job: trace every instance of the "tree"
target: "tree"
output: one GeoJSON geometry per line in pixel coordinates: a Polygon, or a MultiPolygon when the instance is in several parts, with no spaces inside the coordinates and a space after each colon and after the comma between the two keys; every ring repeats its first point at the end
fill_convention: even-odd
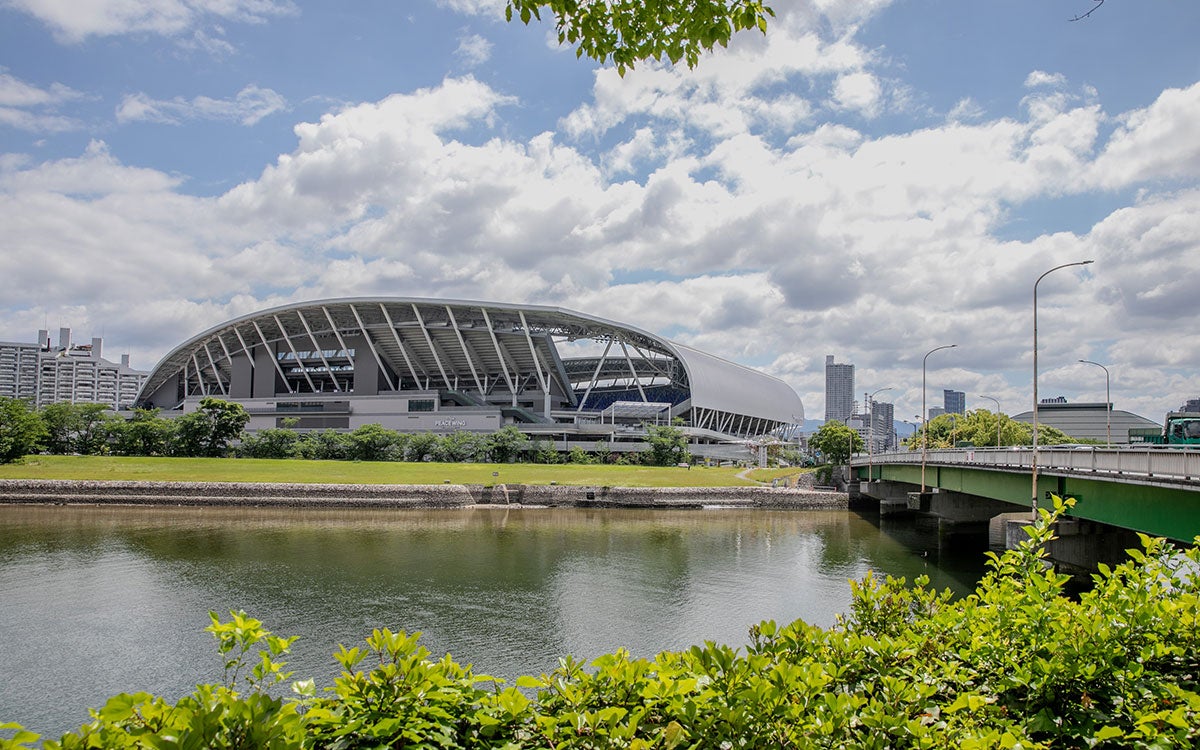
{"type": "Polygon", "coordinates": [[[446,462],[473,462],[479,460],[480,456],[484,454],[486,449],[486,441],[482,436],[462,430],[457,430],[440,438],[435,446],[434,453],[436,460],[446,462]]]}
{"type": "Polygon", "coordinates": [[[753,29],[765,33],[769,17],[774,17],[774,11],[761,0],[618,0],[509,0],[505,11],[507,21],[517,17],[527,26],[533,19],[541,19],[541,11],[546,8],[554,17],[559,44],[575,45],[577,57],[587,56],[602,63],[610,60],[621,77],[639,61],[668,59],[672,64],[684,60],[689,68],[697,66],[701,52],[711,52],[716,44],[725,47],[735,32],[753,29]]]}
{"type": "Polygon", "coordinates": [[[231,442],[240,437],[250,417],[241,404],[212,397],[205,397],[200,402],[198,409],[178,418],[177,451],[183,455],[190,456],[217,457],[226,455],[231,442]]]}
{"type": "Polygon", "coordinates": [[[567,463],[581,465],[597,463],[592,456],[578,446],[574,446],[568,452],[567,463]]]}
{"type": "MultiPolygon", "coordinates": [[[[982,408],[964,414],[942,414],[931,420],[905,441],[906,447],[916,450],[921,448],[922,429],[928,429],[927,449],[947,449],[964,442],[978,447],[995,446],[997,439],[997,421],[999,421],[1001,445],[1032,445],[1032,425],[1014,421],[1006,415],[992,413],[982,408]]],[[[1081,442],[1058,429],[1044,423],[1039,423],[1039,445],[1049,445],[1081,442]]]]}
{"type": "Polygon", "coordinates": [[[488,437],[486,441],[486,450],[492,461],[499,463],[505,463],[515,460],[523,451],[527,450],[529,441],[515,425],[507,425],[488,437]]]}
{"type": "Polygon", "coordinates": [[[300,435],[294,430],[284,427],[260,430],[255,434],[244,437],[238,449],[238,454],[248,458],[282,459],[295,457],[299,450],[300,435]]]}
{"type": "Polygon", "coordinates": [[[37,450],[47,433],[40,415],[23,400],[4,397],[0,397],[0,463],[10,463],[18,460],[24,456],[37,450]]]}
{"type": "Polygon", "coordinates": [[[52,454],[67,454],[74,451],[74,437],[77,426],[78,416],[74,404],[66,401],[45,405],[40,411],[41,418],[46,429],[45,444],[46,450],[52,454]]]}
{"type": "Polygon", "coordinates": [[[370,461],[381,461],[400,460],[403,456],[403,443],[398,432],[385,428],[376,422],[358,427],[347,435],[348,456],[351,460],[370,461]]]}
{"type": "Polygon", "coordinates": [[[77,427],[75,435],[75,451],[81,454],[90,455],[96,455],[106,452],[110,429],[110,425],[121,422],[121,418],[106,405],[97,403],[76,404],[77,420],[77,427]]]}
{"type": "Polygon", "coordinates": [[[646,440],[649,445],[649,462],[654,465],[667,466],[690,462],[690,455],[688,449],[686,434],[679,427],[664,425],[647,425],[646,430],[646,440]]]}
{"type": "Polygon", "coordinates": [[[560,462],[560,457],[553,441],[547,440],[535,441],[531,446],[534,452],[533,460],[537,463],[544,464],[556,464],[560,462]]]}
{"type": "Polygon", "coordinates": [[[344,460],[349,456],[350,450],[348,435],[331,429],[308,433],[302,436],[297,447],[297,455],[307,459],[320,460],[344,460]]]}
{"type": "Polygon", "coordinates": [[[159,409],[135,409],[132,417],[124,421],[114,420],[108,424],[108,433],[112,451],[118,455],[135,456],[153,456],[166,455],[174,441],[177,426],[175,420],[159,417],[159,409]]]}
{"type": "Polygon", "coordinates": [[[427,432],[414,434],[409,438],[405,452],[405,458],[410,461],[418,462],[432,459],[437,446],[438,439],[436,435],[427,432]]]}
{"type": "Polygon", "coordinates": [[[820,453],[826,463],[839,464],[847,462],[852,452],[863,451],[864,443],[860,435],[838,420],[831,420],[822,425],[809,441],[810,447],[820,453]]]}

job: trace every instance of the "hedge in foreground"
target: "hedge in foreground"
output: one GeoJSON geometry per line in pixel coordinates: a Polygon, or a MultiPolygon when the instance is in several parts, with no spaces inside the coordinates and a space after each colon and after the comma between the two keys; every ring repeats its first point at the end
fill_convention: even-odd
{"type": "MultiPolygon", "coordinates": [[[[1047,568],[1041,550],[1067,503],[1057,502],[1054,512],[1043,511],[1026,544],[989,560],[990,569],[973,595],[959,601],[927,588],[927,581],[868,577],[853,585],[852,612],[827,631],[798,621],[783,628],[767,621],[753,628],[746,652],[711,643],[645,661],[621,651],[598,658],[588,668],[568,656],[552,674],[520,678],[512,688],[450,660],[431,661],[415,635],[376,629],[363,647],[343,648],[334,656],[345,670],[327,694],[318,695],[311,680],[293,683],[291,698],[276,697],[270,689],[290,679],[281,660],[295,639],[275,637],[242,612],[210,626],[227,665],[223,685],[203,685],[175,704],[148,694],[116,695],[78,731],[45,748],[792,748],[917,748],[1200,747],[1199,651],[1200,552],[1145,537],[1129,563],[1097,574],[1094,589],[1074,600],[1063,595],[1064,577],[1047,568]]],[[[28,748],[38,737],[6,724],[12,739],[0,740],[0,748],[28,748]]]]}

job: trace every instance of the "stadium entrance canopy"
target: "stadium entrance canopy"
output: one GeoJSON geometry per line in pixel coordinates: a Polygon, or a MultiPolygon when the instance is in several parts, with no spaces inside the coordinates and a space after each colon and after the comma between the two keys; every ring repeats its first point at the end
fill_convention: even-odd
{"type": "Polygon", "coordinates": [[[246,315],[216,326],[180,344],[155,366],[138,396],[139,405],[169,410],[193,408],[206,395],[242,402],[252,415],[251,430],[288,423],[303,428],[351,428],[374,422],[405,431],[493,430],[512,423],[529,432],[589,431],[630,402],[655,411],[647,420],[681,420],[692,435],[732,440],[768,434],[804,418],[803,405],[793,390],[781,380],[625,324],[555,307],[416,298],[346,298],[291,304],[246,315]]]}

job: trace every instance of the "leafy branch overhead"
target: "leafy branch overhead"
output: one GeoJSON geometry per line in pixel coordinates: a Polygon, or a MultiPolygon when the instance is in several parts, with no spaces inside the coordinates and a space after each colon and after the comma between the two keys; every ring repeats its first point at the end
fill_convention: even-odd
{"type": "Polygon", "coordinates": [[[650,59],[686,62],[689,68],[697,66],[701,52],[711,52],[715,45],[726,47],[734,32],[755,29],[765,33],[769,17],[774,17],[774,11],[761,0],[509,0],[505,12],[508,21],[516,17],[527,25],[534,19],[541,20],[543,9],[554,15],[559,44],[575,45],[577,57],[585,55],[602,63],[611,61],[622,76],[638,62],[650,59]]]}

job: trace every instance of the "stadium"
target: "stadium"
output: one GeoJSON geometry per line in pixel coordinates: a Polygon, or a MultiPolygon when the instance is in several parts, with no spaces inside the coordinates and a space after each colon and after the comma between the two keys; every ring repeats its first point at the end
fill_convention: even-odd
{"type": "Polygon", "coordinates": [[[343,298],[291,304],[239,317],[203,332],[173,349],[151,371],[138,396],[138,407],[163,409],[164,416],[194,410],[202,398],[213,396],[241,403],[251,416],[250,431],[288,425],[300,430],[329,429],[350,430],[373,422],[401,432],[491,432],[512,424],[532,438],[553,440],[564,450],[577,446],[590,450],[603,443],[612,451],[641,450],[645,424],[677,424],[686,432],[694,454],[721,457],[744,456],[748,445],[760,444],[804,419],[803,403],[793,389],[781,380],[628,325],[556,307],[415,298],[343,298]]]}

